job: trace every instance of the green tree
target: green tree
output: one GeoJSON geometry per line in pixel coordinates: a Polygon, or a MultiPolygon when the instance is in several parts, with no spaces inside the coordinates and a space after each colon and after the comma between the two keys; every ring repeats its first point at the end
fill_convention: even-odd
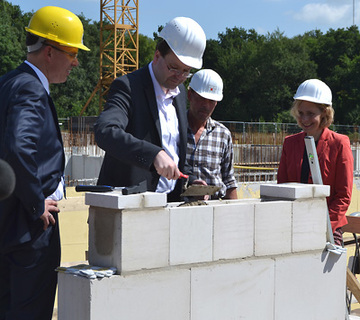
{"type": "Polygon", "coordinates": [[[226,32],[218,35],[219,40],[211,40],[207,42],[204,58],[204,68],[208,68],[213,69],[220,74],[224,83],[224,97],[215,110],[214,117],[219,120],[229,120],[248,121],[251,117],[252,111],[250,105],[251,96],[250,91],[259,76],[259,72],[257,66],[254,62],[258,49],[263,42],[265,37],[259,35],[253,30],[246,31],[244,28],[226,29],[226,32]]]}
{"type": "Polygon", "coordinates": [[[22,14],[19,6],[14,6],[4,0],[0,0],[0,17],[1,21],[0,28],[0,55],[1,59],[0,68],[0,75],[2,75],[18,66],[24,59],[26,55],[25,34],[24,26],[28,24],[30,18],[30,14],[22,14]]]}
{"type": "Polygon", "coordinates": [[[156,42],[150,38],[146,36],[139,34],[139,68],[140,68],[152,61],[154,55],[156,44],[156,42]]]}
{"type": "Polygon", "coordinates": [[[286,37],[278,30],[266,36],[258,35],[255,30],[247,30],[240,28],[227,29],[225,34],[219,34],[219,41],[208,40],[205,56],[205,67],[214,69],[222,76],[224,83],[224,99],[215,110],[214,117],[220,120],[239,121],[249,121],[263,119],[267,121],[274,121],[279,113],[281,114],[290,108],[292,97],[299,83],[305,78],[316,76],[316,65],[310,60],[307,48],[299,38],[290,39],[286,37]]]}
{"type": "MultiPolygon", "coordinates": [[[[66,82],[62,84],[51,85],[51,93],[60,118],[74,116],[78,116],[94,90],[97,84],[99,77],[99,31],[100,27],[99,22],[93,22],[81,15],[79,17],[82,21],[84,28],[84,44],[92,50],[88,51],[79,50],[78,56],[79,66],[73,69],[66,82]]],[[[89,105],[85,110],[84,115],[94,115],[98,114],[99,97],[95,96],[91,101],[89,105]]]]}
{"type": "Polygon", "coordinates": [[[314,62],[309,59],[309,54],[307,48],[301,40],[297,38],[290,39],[284,36],[281,32],[277,30],[267,36],[259,51],[257,58],[257,62],[260,75],[256,84],[254,84],[252,95],[252,100],[255,118],[259,119],[261,115],[266,121],[274,121],[279,113],[289,110],[293,100],[292,98],[298,86],[304,79],[316,77],[316,66],[314,62]]]}
{"type": "Polygon", "coordinates": [[[360,84],[359,71],[360,39],[360,34],[356,25],[346,29],[340,28],[336,30],[331,29],[325,34],[320,33],[312,34],[312,41],[307,40],[310,51],[310,58],[318,65],[317,72],[318,78],[327,83],[331,89],[333,94],[333,106],[335,110],[335,123],[352,124],[359,124],[360,120],[359,116],[360,112],[359,105],[360,98],[359,89],[360,84]]]}

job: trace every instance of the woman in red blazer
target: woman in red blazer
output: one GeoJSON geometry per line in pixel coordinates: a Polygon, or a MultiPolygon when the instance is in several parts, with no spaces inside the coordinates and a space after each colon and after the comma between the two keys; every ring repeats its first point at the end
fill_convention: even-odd
{"type": "Polygon", "coordinates": [[[298,124],[303,130],[303,132],[286,137],[284,141],[277,178],[278,183],[293,182],[308,183],[312,183],[312,180],[305,145],[304,138],[306,135],[314,137],[320,166],[323,183],[325,185],[330,185],[330,195],[327,200],[331,224],[335,242],[338,246],[342,244],[342,234],[341,227],[347,224],[346,213],[351,200],[353,181],[353,157],[348,137],[330,130],[328,128],[334,120],[334,111],[332,107],[332,96],[330,88],[320,80],[314,79],[310,79],[302,83],[297,90],[291,112],[298,124]]]}

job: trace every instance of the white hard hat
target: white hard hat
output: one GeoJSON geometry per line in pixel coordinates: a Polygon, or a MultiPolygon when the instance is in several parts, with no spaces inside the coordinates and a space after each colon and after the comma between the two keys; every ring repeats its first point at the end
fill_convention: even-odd
{"type": "Polygon", "coordinates": [[[296,93],[294,97],[295,100],[303,100],[321,104],[332,105],[332,96],[331,89],[323,82],[317,79],[310,79],[303,82],[298,88],[296,93]]]}
{"type": "Polygon", "coordinates": [[[191,18],[183,17],[176,17],[166,24],[164,28],[160,32],[159,36],[165,40],[171,49],[181,62],[188,66],[198,69],[202,68],[202,59],[206,44],[206,37],[204,32],[200,25],[191,18]]]}
{"type": "Polygon", "coordinates": [[[223,82],[219,74],[214,71],[210,69],[202,69],[194,74],[191,79],[189,86],[191,88],[202,97],[210,100],[221,101],[223,97],[223,82]]]}

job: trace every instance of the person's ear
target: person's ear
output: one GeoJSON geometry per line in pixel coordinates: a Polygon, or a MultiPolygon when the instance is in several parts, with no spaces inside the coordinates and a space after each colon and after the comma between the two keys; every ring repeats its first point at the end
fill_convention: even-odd
{"type": "Polygon", "coordinates": [[[154,63],[158,63],[159,60],[161,56],[161,54],[159,50],[156,50],[154,54],[154,60],[153,58],[154,63]]]}
{"type": "Polygon", "coordinates": [[[43,55],[46,60],[51,59],[51,58],[53,54],[52,48],[49,46],[45,46],[45,48],[43,48],[43,55]]]}

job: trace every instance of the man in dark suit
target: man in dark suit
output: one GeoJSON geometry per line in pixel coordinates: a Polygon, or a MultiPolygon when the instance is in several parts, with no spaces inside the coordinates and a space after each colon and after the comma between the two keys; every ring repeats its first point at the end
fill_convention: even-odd
{"type": "Polygon", "coordinates": [[[16,177],[15,190],[8,198],[0,202],[0,319],[33,320],[47,320],[52,318],[57,279],[55,268],[60,264],[60,244],[58,224],[58,201],[62,199],[64,191],[63,173],[65,161],[62,140],[55,107],[49,93],[49,84],[65,82],[72,68],[78,66],[77,49],[90,50],[82,44],[83,27],[79,18],[68,10],[48,6],[36,11],[26,29],[27,33],[26,45],[28,49],[27,60],[17,68],[0,78],[0,157],[11,165],[16,177]]]}
{"type": "Polygon", "coordinates": [[[185,167],[187,118],[186,117],[186,90],[182,84],[190,75],[191,68],[199,69],[202,65],[202,58],[206,43],[206,36],[201,27],[192,18],[178,17],[168,22],[160,33],[162,40],[158,43],[153,60],[149,65],[130,74],[118,78],[112,83],[104,110],[100,115],[95,125],[95,137],[98,144],[106,153],[97,183],[115,186],[127,186],[134,185],[146,180],[148,191],[167,193],[169,201],[179,201],[182,188],[181,181],[177,182],[182,171],[189,172],[185,167]]]}

